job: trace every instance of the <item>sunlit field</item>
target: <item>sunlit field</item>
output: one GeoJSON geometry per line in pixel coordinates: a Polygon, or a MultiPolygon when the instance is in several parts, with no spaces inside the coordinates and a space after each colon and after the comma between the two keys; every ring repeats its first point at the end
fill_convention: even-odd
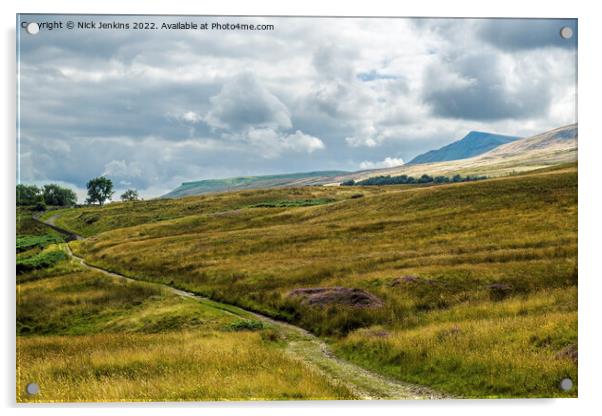
{"type": "Polygon", "coordinates": [[[177,295],[157,285],[127,281],[85,269],[73,261],[64,260],[41,275],[22,275],[23,283],[18,284],[17,327],[17,400],[21,402],[126,401],[233,400],[347,399],[354,397],[349,391],[285,352],[270,328],[256,323],[252,319],[177,295]],[[26,394],[25,386],[32,381],[40,385],[40,393],[34,396],[26,394]]]}
{"type": "Polygon", "coordinates": [[[73,209],[60,212],[56,223],[92,238],[70,243],[74,251],[95,265],[143,280],[154,281],[185,289],[299,325],[329,339],[340,355],[385,374],[467,397],[554,396],[576,396],[576,389],[561,393],[557,384],[566,375],[576,380],[577,320],[577,167],[565,167],[530,174],[466,183],[433,186],[332,187],[247,191],[170,200],[115,204],[100,208],[73,209]],[[361,308],[330,303],[317,307],[289,294],[294,288],[354,287],[381,299],[382,306],[361,308]],[[284,203],[280,201],[322,199],[320,204],[284,203]]]}

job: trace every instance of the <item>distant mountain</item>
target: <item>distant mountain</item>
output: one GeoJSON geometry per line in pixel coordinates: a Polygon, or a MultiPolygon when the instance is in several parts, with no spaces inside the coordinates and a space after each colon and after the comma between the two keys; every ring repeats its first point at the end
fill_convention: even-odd
{"type": "MultiPolygon", "coordinates": [[[[395,176],[403,174],[416,177],[426,174],[434,176],[440,175],[451,176],[455,174],[468,175],[483,175],[491,177],[501,176],[577,162],[578,136],[578,124],[572,124],[529,137],[512,141],[496,147],[489,151],[470,158],[439,162],[406,164],[397,167],[355,172],[335,178],[339,183],[353,179],[357,181],[376,176],[387,175],[395,176]]],[[[334,181],[324,185],[335,185],[334,181]]]]}
{"type": "Polygon", "coordinates": [[[238,177],[219,179],[214,179],[202,180],[191,182],[184,182],[177,188],[163,196],[163,198],[177,198],[187,196],[218,192],[232,191],[246,189],[272,188],[298,186],[315,185],[330,181],[333,178],[350,173],[343,171],[318,171],[314,172],[296,173],[274,175],[238,177]]]}
{"type": "Polygon", "coordinates": [[[493,149],[501,145],[521,139],[519,137],[502,135],[475,131],[471,131],[463,138],[439,149],[429,151],[414,158],[407,164],[417,164],[439,162],[464,159],[480,155],[493,149]]]}
{"type": "Polygon", "coordinates": [[[532,155],[542,153],[552,153],[561,152],[568,149],[576,150],[577,146],[578,128],[577,124],[573,124],[536,135],[496,147],[486,154],[481,155],[482,158],[491,157],[489,158],[510,157],[517,155],[532,155]]]}
{"type": "Polygon", "coordinates": [[[403,174],[418,177],[424,174],[450,176],[455,174],[468,175],[484,175],[490,177],[502,176],[577,162],[578,124],[573,124],[521,139],[515,137],[476,132],[471,132],[463,139],[437,150],[420,155],[425,156],[453,146],[466,147],[468,151],[480,151],[476,156],[433,162],[415,162],[416,158],[410,163],[390,168],[366,170],[354,172],[334,171],[323,171],[275,175],[240,177],[222,179],[202,180],[194,182],[187,182],[162,197],[173,198],[216,192],[234,191],[238,190],[316,185],[337,186],[341,183],[352,179],[358,181],[381,175],[397,176],[403,174]],[[488,151],[480,152],[482,142],[488,142],[488,145],[497,144],[488,151]],[[507,140],[505,144],[499,144],[502,140],[507,140]]]}

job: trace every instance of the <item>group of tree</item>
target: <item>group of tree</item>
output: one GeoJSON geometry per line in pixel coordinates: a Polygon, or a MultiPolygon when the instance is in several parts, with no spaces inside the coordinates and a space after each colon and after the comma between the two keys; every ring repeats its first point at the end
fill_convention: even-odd
{"type": "Polygon", "coordinates": [[[120,197],[122,201],[137,201],[142,199],[139,196],[138,191],[134,189],[127,189],[120,197]]]}
{"type": "Polygon", "coordinates": [[[68,188],[63,187],[56,184],[48,184],[41,187],[33,185],[18,184],[16,188],[16,202],[18,206],[33,206],[39,210],[43,210],[47,205],[56,206],[71,206],[77,204],[77,197],[74,191],[68,188]]]}
{"type": "MultiPolygon", "coordinates": [[[[39,210],[43,210],[48,206],[74,206],[77,202],[77,197],[74,191],[68,188],[62,187],[56,184],[48,184],[41,187],[34,185],[19,184],[16,188],[16,201],[18,206],[32,206],[39,210]]],[[[101,176],[89,180],[86,185],[87,189],[87,196],[86,203],[103,205],[106,201],[110,200],[114,193],[111,179],[101,176]]],[[[127,189],[121,196],[121,201],[136,201],[141,199],[136,189],[127,189]]]]}
{"type": "Polygon", "coordinates": [[[426,184],[433,183],[437,184],[465,182],[486,179],[488,178],[485,176],[462,176],[458,174],[451,177],[445,176],[433,176],[425,174],[417,178],[408,175],[390,176],[377,176],[358,181],[352,180],[346,181],[341,183],[342,186],[362,186],[385,185],[416,184],[426,184]]]}

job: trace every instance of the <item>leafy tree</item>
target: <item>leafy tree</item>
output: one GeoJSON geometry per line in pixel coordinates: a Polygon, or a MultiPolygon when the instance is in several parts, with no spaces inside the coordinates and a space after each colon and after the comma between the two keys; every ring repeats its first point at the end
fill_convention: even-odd
{"type": "Polygon", "coordinates": [[[355,185],[355,180],[352,179],[350,180],[345,181],[340,184],[342,186],[351,186],[355,185]]]}
{"type": "Polygon", "coordinates": [[[433,178],[430,175],[424,174],[418,179],[418,183],[429,183],[433,182],[433,178]]]}
{"type": "Polygon", "coordinates": [[[134,189],[127,189],[120,197],[122,201],[137,201],[141,199],[139,196],[138,191],[134,189]]]}
{"type": "Polygon", "coordinates": [[[42,191],[44,200],[46,205],[57,206],[69,206],[77,204],[77,197],[74,191],[70,190],[72,189],[62,187],[56,184],[48,184],[44,186],[42,191]]]}
{"type": "Polygon", "coordinates": [[[113,184],[111,180],[103,176],[91,179],[87,184],[88,196],[86,201],[88,204],[97,203],[102,206],[106,200],[110,200],[114,193],[113,188],[113,184]]]}
{"type": "Polygon", "coordinates": [[[31,206],[37,204],[40,200],[41,194],[41,190],[37,186],[33,185],[18,184],[16,187],[16,204],[19,206],[31,206]]]}
{"type": "Polygon", "coordinates": [[[469,176],[463,177],[460,175],[456,175],[451,178],[444,176],[433,177],[424,173],[419,179],[404,174],[399,176],[377,176],[351,183],[352,181],[343,182],[341,185],[386,185],[409,184],[418,184],[435,183],[439,184],[453,182],[459,182],[474,181],[488,178],[485,176],[469,176]]]}

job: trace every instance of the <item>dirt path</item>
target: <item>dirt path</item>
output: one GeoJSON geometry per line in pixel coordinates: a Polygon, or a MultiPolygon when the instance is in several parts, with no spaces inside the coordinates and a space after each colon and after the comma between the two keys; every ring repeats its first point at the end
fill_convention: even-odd
{"type": "MultiPolygon", "coordinates": [[[[397,381],[383,376],[336,357],[325,342],[304,329],[290,324],[275,320],[263,315],[245,310],[235,306],[214,301],[196,294],[158,283],[154,283],[180,296],[194,299],[206,305],[243,318],[254,318],[262,321],[272,327],[276,328],[286,341],[286,352],[328,377],[335,383],[344,385],[359,399],[384,399],[388,400],[403,399],[442,399],[451,397],[433,391],[427,388],[397,381]]],[[[131,281],[138,280],[88,264],[83,258],[74,254],[68,244],[65,244],[68,254],[76,261],[84,267],[109,276],[131,281]]],[[[54,225],[56,215],[46,220],[35,219],[60,231],[68,234],[82,240],[81,236],[59,228],[54,225]]]]}

